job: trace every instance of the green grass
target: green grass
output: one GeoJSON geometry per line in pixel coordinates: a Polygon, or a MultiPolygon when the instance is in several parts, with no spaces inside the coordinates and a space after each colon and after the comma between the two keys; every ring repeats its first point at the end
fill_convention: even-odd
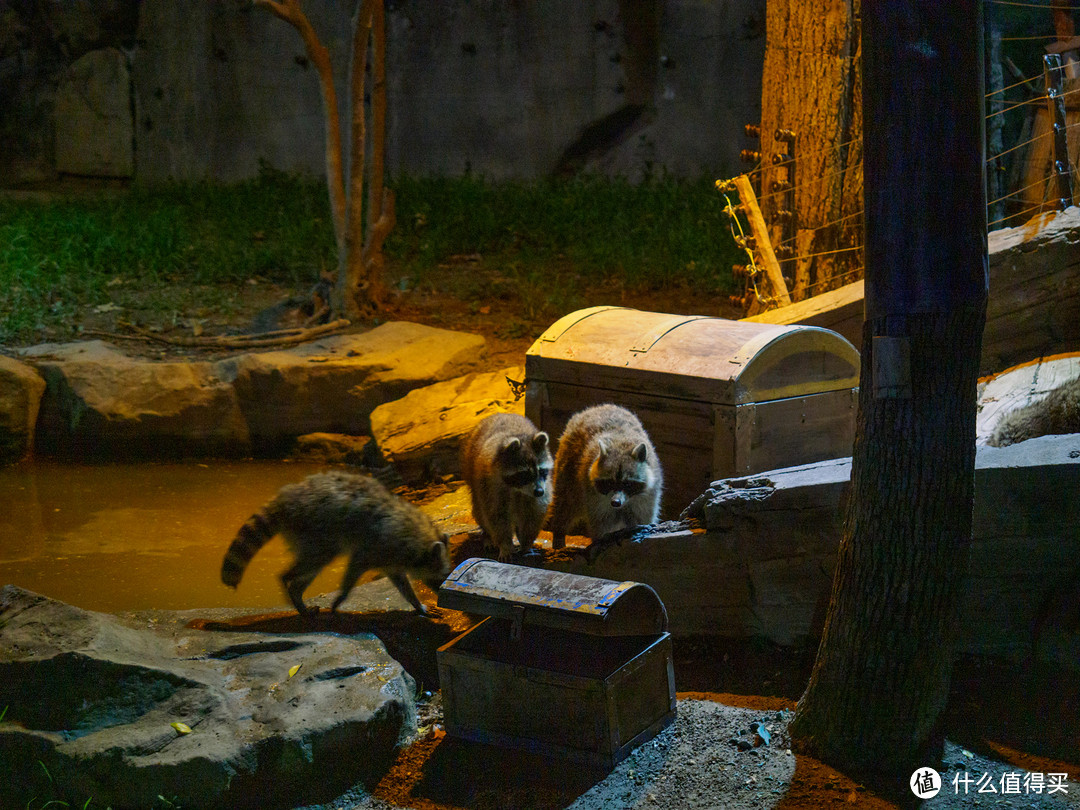
{"type": "MultiPolygon", "coordinates": [[[[160,311],[177,313],[196,304],[228,308],[227,296],[217,300],[203,286],[238,285],[253,277],[300,288],[337,264],[325,185],[265,168],[257,179],[230,186],[202,184],[139,188],[115,195],[39,202],[0,200],[0,343],[31,342],[71,322],[88,309],[109,303],[120,289],[151,298],[160,311]]],[[[594,177],[565,181],[491,183],[469,177],[450,179],[395,179],[398,224],[385,246],[393,281],[403,276],[402,287],[441,284],[446,261],[461,254],[482,256],[483,274],[459,273],[457,287],[441,290],[481,300],[489,293],[492,274],[524,301],[542,298],[549,309],[573,302],[575,288],[611,281],[630,287],[656,289],[671,284],[694,285],[703,295],[724,294],[732,288],[730,265],[739,259],[722,212],[723,200],[708,179],[692,182],[663,178],[640,184],[594,177]]]]}
{"type": "Polygon", "coordinates": [[[387,245],[387,254],[397,260],[401,271],[423,280],[446,256],[479,253],[488,261],[517,262],[519,268],[561,262],[572,266],[579,276],[594,281],[610,277],[630,286],[656,287],[673,283],[701,284],[705,293],[730,289],[730,266],[739,256],[730,235],[721,197],[709,179],[692,182],[662,177],[635,186],[624,180],[592,176],[566,181],[491,184],[475,178],[400,179],[396,182],[398,225],[387,245]]]}

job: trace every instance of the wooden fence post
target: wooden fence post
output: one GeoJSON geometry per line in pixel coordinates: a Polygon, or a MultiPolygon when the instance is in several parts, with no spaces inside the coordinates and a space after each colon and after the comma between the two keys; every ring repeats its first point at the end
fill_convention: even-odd
{"type": "Polygon", "coordinates": [[[1043,56],[1047,100],[1053,137],[1053,159],[1052,166],[1056,181],[1059,209],[1063,210],[1073,204],[1072,181],[1068,148],[1066,110],[1063,88],[1063,76],[1061,54],[1052,53],[1043,56]]]}

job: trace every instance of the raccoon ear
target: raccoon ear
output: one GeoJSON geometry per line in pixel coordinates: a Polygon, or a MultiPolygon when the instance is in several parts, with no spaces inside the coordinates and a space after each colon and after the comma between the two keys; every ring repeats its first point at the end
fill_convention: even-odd
{"type": "Polygon", "coordinates": [[[505,441],[502,446],[500,452],[506,454],[516,453],[520,449],[521,441],[519,437],[514,437],[505,441]]]}
{"type": "Polygon", "coordinates": [[[434,542],[431,546],[429,552],[433,561],[440,562],[448,562],[448,537],[445,533],[441,533],[439,541],[434,542]]]}
{"type": "Polygon", "coordinates": [[[534,451],[541,452],[547,447],[550,438],[546,432],[540,431],[533,437],[532,444],[534,451]]]}
{"type": "Polygon", "coordinates": [[[607,443],[602,439],[598,439],[597,444],[600,458],[606,457],[608,453],[607,443]]]}
{"type": "Polygon", "coordinates": [[[647,456],[647,449],[645,443],[640,443],[632,450],[632,455],[635,460],[640,463],[645,461],[647,456]]]}

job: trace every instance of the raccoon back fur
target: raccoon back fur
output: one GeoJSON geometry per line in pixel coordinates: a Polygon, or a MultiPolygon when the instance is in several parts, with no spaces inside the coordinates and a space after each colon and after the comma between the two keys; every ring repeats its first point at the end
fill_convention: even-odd
{"type": "Polygon", "coordinates": [[[1059,386],[1042,399],[1004,415],[997,423],[987,443],[992,446],[1003,447],[1043,435],[1080,433],[1080,376],[1059,386]]]}
{"type": "Polygon", "coordinates": [[[258,312],[248,327],[243,330],[242,334],[258,334],[287,329],[305,328],[317,325],[328,323],[332,314],[331,301],[334,284],[334,276],[324,273],[306,295],[293,296],[258,312]]]}
{"type": "Polygon", "coordinates": [[[662,470],[653,445],[637,417],[625,408],[606,403],[586,409],[573,415],[560,439],[555,464],[555,489],[549,524],[553,538],[553,548],[562,548],[565,543],[565,535],[583,524],[589,536],[595,541],[612,533],[657,521],[662,490],[662,470]]]}
{"type": "Polygon", "coordinates": [[[223,583],[235,589],[252,557],[274,535],[281,533],[295,556],[294,564],[280,575],[286,593],[300,615],[316,612],[304,606],[303,592],[323,568],[339,555],[349,556],[340,591],[331,608],[332,613],[343,603],[360,576],[371,568],[382,571],[419,614],[427,613],[405,574],[419,578],[436,590],[450,571],[446,534],[440,533],[430,519],[415,506],[389,492],[379,481],[367,476],[336,472],[314,474],[298,483],[286,485],[263,508],[244,523],[224,556],[221,573],[223,583]]]}
{"type": "Polygon", "coordinates": [[[470,432],[463,444],[461,458],[463,477],[470,489],[473,515],[486,537],[487,545],[497,547],[500,561],[507,561],[511,556],[515,533],[523,552],[531,549],[542,526],[551,500],[550,478],[553,466],[547,433],[540,430],[525,416],[503,413],[487,417],[470,432]]]}

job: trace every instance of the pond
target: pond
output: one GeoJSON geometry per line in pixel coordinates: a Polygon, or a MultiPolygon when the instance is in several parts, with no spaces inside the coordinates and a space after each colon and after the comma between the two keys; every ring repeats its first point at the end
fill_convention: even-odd
{"type": "MultiPolygon", "coordinates": [[[[109,612],[128,610],[285,606],[287,602],[277,577],[292,560],[281,537],[274,538],[256,555],[235,592],[220,582],[220,566],[225,552],[239,527],[282,486],[324,468],[310,463],[215,461],[211,463],[154,463],[91,465],[56,464],[44,462],[0,468],[0,585],[11,584],[87,609],[109,612]]],[[[310,596],[337,590],[344,564],[341,559],[322,572],[306,593],[310,596]]]]}

